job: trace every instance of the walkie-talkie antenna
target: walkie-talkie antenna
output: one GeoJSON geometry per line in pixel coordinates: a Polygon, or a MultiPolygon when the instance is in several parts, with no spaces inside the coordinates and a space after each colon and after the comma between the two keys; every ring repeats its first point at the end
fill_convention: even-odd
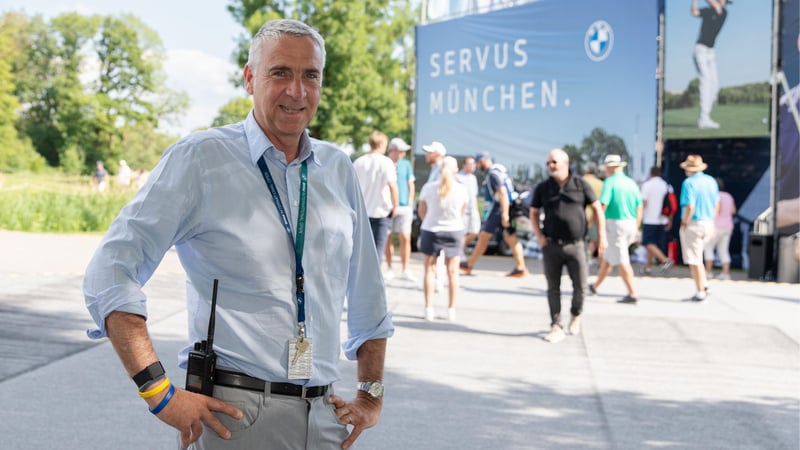
{"type": "Polygon", "coordinates": [[[211,352],[213,348],[213,342],[215,323],[215,314],[217,293],[219,281],[218,279],[214,279],[213,284],[211,305],[211,309],[208,328],[207,349],[208,352],[211,352]]]}

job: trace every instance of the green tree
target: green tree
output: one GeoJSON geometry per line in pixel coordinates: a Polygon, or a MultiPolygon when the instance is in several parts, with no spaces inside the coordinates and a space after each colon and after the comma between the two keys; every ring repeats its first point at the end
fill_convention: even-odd
{"type": "Polygon", "coordinates": [[[613,134],[609,134],[602,128],[597,128],[593,129],[588,136],[584,137],[580,147],[568,144],[564,145],[562,148],[569,156],[571,164],[577,164],[581,166],[587,162],[601,163],[607,154],[620,154],[624,161],[629,159],[629,154],[622,138],[613,134]]]}
{"type": "MultiPolygon", "coordinates": [[[[126,160],[129,166],[134,170],[141,168],[150,170],[156,165],[164,151],[172,144],[178,140],[179,136],[172,136],[164,133],[158,132],[150,125],[145,123],[140,123],[124,127],[122,132],[121,141],[121,146],[125,149],[123,154],[119,156],[126,160]]],[[[117,167],[118,161],[113,161],[114,171],[117,171],[117,167]]]]}
{"type": "Polygon", "coordinates": [[[211,126],[216,127],[234,123],[244,120],[251,110],[253,106],[252,100],[248,97],[238,97],[232,99],[225,105],[221,107],[217,115],[213,120],[211,126]]]}
{"type": "Polygon", "coordinates": [[[318,29],[326,40],[326,65],[323,75],[323,91],[317,115],[310,125],[311,134],[322,139],[360,148],[372,130],[378,129],[389,135],[409,135],[410,121],[408,108],[413,95],[410,91],[410,81],[413,74],[413,56],[410,43],[414,22],[414,16],[409,2],[394,0],[370,0],[363,2],[345,2],[329,0],[304,0],[292,1],[270,0],[236,0],[227,7],[236,20],[243,24],[249,35],[241,36],[238,47],[237,59],[241,67],[246,63],[250,37],[268,20],[283,17],[298,19],[318,29]]]}
{"type": "Polygon", "coordinates": [[[168,121],[186,109],[188,102],[186,94],[169,91],[164,86],[165,77],[162,67],[164,49],[156,33],[130,15],[84,17],[73,12],[56,17],[46,24],[39,15],[31,19],[24,26],[16,27],[13,34],[16,47],[25,49],[24,57],[16,59],[12,69],[15,75],[17,99],[26,106],[19,120],[20,127],[31,139],[37,151],[45,157],[51,165],[59,165],[65,157],[74,168],[76,158],[84,160],[84,171],[89,171],[96,159],[116,160],[124,153],[123,140],[128,127],[146,126],[153,133],[161,120],[168,121]]]}
{"type": "Polygon", "coordinates": [[[12,68],[15,62],[20,57],[21,49],[14,44],[14,37],[11,32],[25,19],[21,16],[11,14],[0,17],[0,169],[13,169],[38,170],[44,166],[44,160],[34,149],[29,139],[20,136],[15,126],[20,106],[18,99],[14,94],[15,89],[14,78],[12,68]]]}

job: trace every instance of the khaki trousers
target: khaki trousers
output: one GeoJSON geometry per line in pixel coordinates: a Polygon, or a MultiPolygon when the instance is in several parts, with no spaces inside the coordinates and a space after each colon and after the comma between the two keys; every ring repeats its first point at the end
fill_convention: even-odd
{"type": "Polygon", "coordinates": [[[205,427],[199,440],[190,446],[190,450],[323,450],[339,450],[349,433],[346,425],[341,424],[335,414],[333,405],[328,403],[328,397],[334,391],[330,388],[325,396],[308,399],[220,386],[214,386],[214,397],[231,404],[243,411],[244,417],[240,420],[236,420],[226,414],[214,413],[232,433],[231,440],[223,440],[212,429],[205,427]]]}

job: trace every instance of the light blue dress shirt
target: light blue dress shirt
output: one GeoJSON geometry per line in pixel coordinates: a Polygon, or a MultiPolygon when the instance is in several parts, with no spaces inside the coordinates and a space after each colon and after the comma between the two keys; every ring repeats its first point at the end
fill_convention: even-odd
{"type": "Polygon", "coordinates": [[[166,252],[174,245],[187,277],[187,301],[190,343],[179,355],[180,366],[185,368],[187,355],[192,343],[206,338],[213,279],[219,278],[214,345],[219,364],[268,381],[287,381],[288,340],[297,334],[297,308],[294,283],[295,261],[293,248],[256,161],[264,155],[293,229],[297,223],[301,162],[308,160],[308,205],[303,262],[306,279],[306,333],[313,341],[313,367],[311,379],[291,381],[311,386],[324,385],[337,381],[340,350],[340,318],[347,298],[347,337],[342,346],[347,359],[356,359],[357,350],[365,341],[390,337],[394,329],[387,307],[385,290],[361,192],[349,157],[331,144],[302,136],[299,157],[288,165],[283,153],[275,149],[258,126],[251,113],[244,122],[191,134],[168,149],[144,186],[115,219],[87,268],[84,286],[86,305],[98,327],[87,332],[93,340],[107,336],[103,319],[114,310],[146,316],[146,297],[141,288],[150,278],[166,252]]]}

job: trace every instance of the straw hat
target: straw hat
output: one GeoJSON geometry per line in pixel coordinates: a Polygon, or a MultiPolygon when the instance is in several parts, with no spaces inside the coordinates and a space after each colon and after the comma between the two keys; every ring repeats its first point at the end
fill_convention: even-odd
{"type": "Polygon", "coordinates": [[[706,163],[704,163],[702,157],[699,155],[688,155],[685,161],[680,164],[680,167],[686,171],[691,172],[697,172],[704,171],[708,167],[706,163]]]}

